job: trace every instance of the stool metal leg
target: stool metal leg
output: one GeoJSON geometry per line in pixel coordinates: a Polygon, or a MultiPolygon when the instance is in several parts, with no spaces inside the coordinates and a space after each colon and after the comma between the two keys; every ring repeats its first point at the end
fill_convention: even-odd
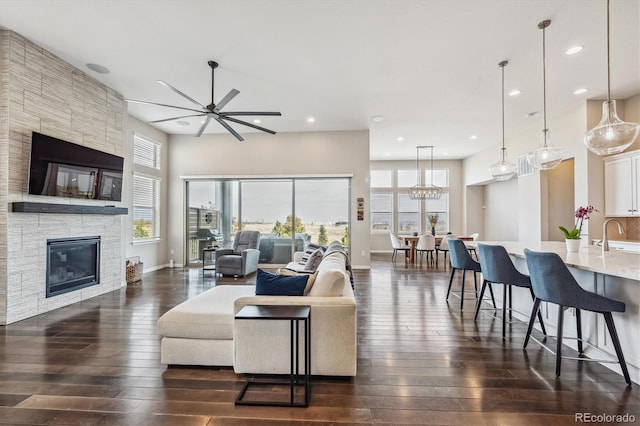
{"type": "Polygon", "coordinates": [[[611,312],[604,312],[603,314],[615,349],[625,380],[628,385],[632,384],[622,350],[611,312]]]}
{"type": "Polygon", "coordinates": [[[559,305],[558,313],[557,334],[556,362],[556,377],[560,377],[561,367],[561,360],[562,356],[561,353],[562,349],[563,329],[564,306],[559,305]]]}
{"type": "Polygon", "coordinates": [[[448,300],[450,293],[454,276],[456,269],[454,268],[452,268],[449,284],[447,292],[446,300],[448,301],[448,300]]]}
{"type": "Polygon", "coordinates": [[[528,342],[530,338],[533,326],[536,316],[539,312],[539,308],[541,300],[537,298],[534,297],[534,302],[530,319],[526,335],[523,346],[523,349],[526,349],[528,342]]]}
{"type": "MultiPolygon", "coordinates": [[[[547,334],[546,330],[542,316],[541,312],[538,310],[537,314],[541,327],[541,329],[544,335],[546,336],[547,334]]],[[[532,297],[532,299],[535,303],[536,298],[531,287],[529,287],[530,293],[532,297]]]]}
{"type": "Polygon", "coordinates": [[[462,283],[460,299],[461,299],[460,309],[463,310],[464,296],[464,291],[466,276],[466,271],[464,268],[462,271],[462,283]]]}
{"type": "Polygon", "coordinates": [[[583,354],[583,344],[582,337],[581,316],[581,310],[576,308],[576,314],[577,336],[577,340],[578,352],[579,354],[583,354]]]}

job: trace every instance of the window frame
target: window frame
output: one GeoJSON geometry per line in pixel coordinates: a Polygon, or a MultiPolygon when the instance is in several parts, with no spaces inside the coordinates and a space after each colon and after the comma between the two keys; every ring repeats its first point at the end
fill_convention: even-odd
{"type": "Polygon", "coordinates": [[[132,160],[133,166],[131,190],[131,232],[132,244],[159,241],[161,237],[161,219],[160,215],[161,203],[162,175],[162,167],[161,162],[163,145],[141,134],[134,133],[133,138],[133,153],[132,160]],[[136,226],[136,212],[142,209],[147,210],[151,213],[145,216],[150,216],[151,235],[142,237],[137,237],[135,232],[136,226]],[[146,193],[142,195],[142,201],[139,193],[136,197],[137,190],[140,190],[137,180],[144,179],[151,183],[150,188],[146,193]],[[137,149],[141,149],[149,155],[136,155],[137,149]]]}

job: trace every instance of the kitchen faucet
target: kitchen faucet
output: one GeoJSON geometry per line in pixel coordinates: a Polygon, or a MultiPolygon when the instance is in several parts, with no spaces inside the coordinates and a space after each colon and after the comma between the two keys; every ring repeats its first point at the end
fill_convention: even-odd
{"type": "Polygon", "coordinates": [[[612,218],[608,218],[610,219],[605,220],[603,224],[602,234],[603,234],[602,240],[598,243],[598,245],[602,245],[602,250],[605,251],[609,251],[609,243],[607,229],[607,225],[612,221],[618,224],[618,232],[623,235],[624,231],[624,230],[620,221],[616,219],[612,218]]]}

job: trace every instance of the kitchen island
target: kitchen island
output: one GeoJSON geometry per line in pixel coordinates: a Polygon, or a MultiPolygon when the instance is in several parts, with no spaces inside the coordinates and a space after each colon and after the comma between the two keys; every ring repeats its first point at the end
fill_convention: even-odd
{"type": "MultiPolygon", "coordinates": [[[[640,383],[640,310],[640,254],[626,251],[614,250],[603,252],[600,246],[583,246],[578,253],[567,253],[565,242],[543,242],[528,244],[511,241],[482,241],[478,243],[504,246],[518,269],[524,273],[528,273],[524,253],[525,248],[536,251],[553,252],[560,256],[583,289],[626,303],[625,313],[612,313],[632,380],[636,383],[640,383]]],[[[610,354],[615,353],[602,315],[589,312],[582,312],[582,325],[583,337],[592,345],[610,354]]],[[[514,315],[524,321],[528,321],[532,306],[531,298],[527,289],[514,288],[513,305],[515,310],[514,315]]],[[[542,302],[541,309],[549,333],[556,335],[557,305],[542,302]]],[[[569,315],[565,315],[564,336],[569,337],[576,337],[575,311],[571,308],[569,315]]],[[[602,354],[586,345],[585,355],[602,360],[602,354]]],[[[621,374],[619,365],[606,363],[605,366],[621,374]]],[[[575,340],[565,340],[565,344],[575,349],[577,345],[575,340]]],[[[501,291],[494,292],[497,301],[501,299],[501,291]]],[[[540,337],[539,324],[535,324],[540,337]]]]}

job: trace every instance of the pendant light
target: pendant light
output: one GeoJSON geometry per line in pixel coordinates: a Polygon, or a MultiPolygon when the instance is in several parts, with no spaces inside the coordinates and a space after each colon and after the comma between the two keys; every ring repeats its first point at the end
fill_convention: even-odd
{"type": "Polygon", "coordinates": [[[411,187],[408,191],[409,198],[413,200],[436,199],[440,199],[442,192],[442,188],[437,186],[433,185],[433,152],[434,146],[416,146],[416,165],[418,180],[418,185],[411,187]],[[422,180],[419,165],[419,149],[430,148],[431,150],[431,161],[430,165],[431,175],[431,184],[427,185],[421,185],[422,180]]]}
{"type": "Polygon", "coordinates": [[[528,154],[529,160],[533,166],[541,170],[549,170],[554,168],[559,165],[562,160],[564,153],[564,149],[552,145],[550,141],[549,131],[547,127],[546,104],[546,61],[545,38],[545,31],[552,21],[544,20],[538,24],[538,28],[542,30],[543,76],[543,114],[544,126],[542,132],[542,144],[534,151],[528,154]]]}
{"type": "Polygon", "coordinates": [[[616,100],[611,100],[610,89],[610,59],[609,0],[607,0],[607,90],[607,98],[602,105],[602,117],[597,126],[585,133],[584,142],[588,149],[598,155],[608,155],[622,152],[632,144],[637,138],[640,132],[640,124],[636,123],[624,122],[617,116],[616,107],[616,100]]]}
{"type": "Polygon", "coordinates": [[[499,63],[502,75],[502,138],[501,159],[497,162],[490,166],[490,172],[494,179],[498,181],[506,181],[512,178],[515,174],[517,170],[517,165],[513,163],[506,161],[505,134],[504,105],[504,67],[509,63],[506,60],[499,63]]]}

